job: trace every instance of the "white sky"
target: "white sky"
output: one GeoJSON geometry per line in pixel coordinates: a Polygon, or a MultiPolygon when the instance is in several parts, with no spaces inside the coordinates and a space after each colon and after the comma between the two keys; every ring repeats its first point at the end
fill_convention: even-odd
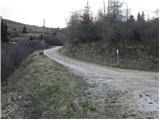
{"type": "MultiPolygon", "coordinates": [[[[69,17],[71,14],[71,12],[78,10],[82,10],[86,4],[87,0],[0,0],[0,16],[1,16],[8,19],[23,23],[42,26],[44,17],[46,20],[46,26],[49,27],[65,27],[66,25],[66,21],[69,17]]],[[[150,18],[153,14],[152,10],[153,11],[154,11],[158,8],[159,10],[159,2],[160,0],[120,0],[127,3],[129,8],[130,8],[132,14],[136,15],[140,11],[150,12],[145,16],[150,18]]],[[[99,9],[103,7],[103,0],[88,0],[93,14],[96,15],[99,9]]],[[[107,0],[104,0],[106,3],[107,5],[107,0]]]]}

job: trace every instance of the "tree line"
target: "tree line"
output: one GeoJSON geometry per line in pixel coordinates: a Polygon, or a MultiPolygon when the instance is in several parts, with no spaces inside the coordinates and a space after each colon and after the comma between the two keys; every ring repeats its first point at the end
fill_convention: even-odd
{"type": "MultiPolygon", "coordinates": [[[[1,39],[2,43],[8,43],[9,41],[9,35],[8,28],[7,24],[5,20],[1,18],[1,39]]],[[[26,26],[23,26],[22,31],[22,33],[27,33],[27,29],[26,26]]],[[[14,28],[14,31],[16,31],[16,28],[14,28]]]]}
{"type": "Polygon", "coordinates": [[[125,47],[129,45],[135,45],[146,44],[144,45],[158,44],[159,34],[159,30],[158,26],[159,22],[159,18],[154,18],[150,20],[145,21],[145,14],[144,12],[140,13],[137,14],[137,19],[135,19],[133,15],[128,16],[128,15],[124,16],[122,10],[121,11],[122,4],[117,0],[109,0],[108,5],[107,12],[100,10],[97,17],[95,18],[92,16],[88,3],[84,10],[84,12],[82,15],[78,12],[74,12],[70,18],[70,20],[67,27],[68,43],[73,44],[91,42],[98,41],[102,41],[109,47],[125,47]]]}
{"type": "MultiPolygon", "coordinates": [[[[106,7],[104,2],[104,6],[103,10],[99,10],[97,16],[93,18],[93,16],[88,3],[85,7],[83,13],[77,12],[73,12],[66,27],[64,31],[65,35],[65,43],[64,43],[66,50],[72,52],[73,56],[79,50],[85,52],[81,49],[88,45],[88,47],[85,47],[87,54],[87,50],[90,50],[90,53],[100,55],[100,58],[107,59],[112,57],[111,61],[115,61],[113,60],[116,59],[116,50],[119,49],[120,58],[124,65],[128,63],[124,63],[129,59],[141,63],[141,61],[145,61],[142,66],[143,68],[144,64],[153,63],[151,66],[156,66],[158,63],[159,55],[158,50],[159,52],[159,20],[158,15],[153,17],[150,19],[146,19],[146,15],[143,11],[138,13],[136,17],[129,13],[128,7],[124,12],[122,8],[124,4],[117,0],[108,0],[108,6],[106,7]],[[91,52],[91,49],[96,52],[91,52]]],[[[81,56],[90,57],[88,56],[83,55],[81,56]]],[[[79,51],[78,54],[82,54],[79,51]]],[[[150,67],[146,68],[150,70],[150,67]]],[[[156,13],[157,15],[157,10],[156,13]]]]}

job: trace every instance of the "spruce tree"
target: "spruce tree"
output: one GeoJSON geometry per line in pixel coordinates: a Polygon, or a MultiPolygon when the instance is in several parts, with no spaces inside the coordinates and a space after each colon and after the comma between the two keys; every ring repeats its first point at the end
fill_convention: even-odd
{"type": "Polygon", "coordinates": [[[8,42],[9,41],[8,36],[8,32],[7,31],[8,27],[5,21],[2,19],[1,24],[1,38],[2,42],[8,42]]]}
{"type": "Polygon", "coordinates": [[[141,21],[141,15],[138,11],[137,20],[137,21],[141,21]]]}
{"type": "Polygon", "coordinates": [[[142,14],[138,13],[137,17],[137,21],[140,22],[145,22],[145,15],[143,11],[142,14]]]}

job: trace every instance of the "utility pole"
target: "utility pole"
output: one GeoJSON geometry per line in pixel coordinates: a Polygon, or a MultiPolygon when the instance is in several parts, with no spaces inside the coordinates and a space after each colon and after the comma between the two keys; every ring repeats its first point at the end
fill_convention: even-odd
{"type": "Polygon", "coordinates": [[[45,23],[45,19],[43,19],[43,38],[42,43],[43,47],[45,43],[44,37],[44,33],[45,23]]]}
{"type": "Polygon", "coordinates": [[[103,0],[103,8],[104,16],[106,13],[106,8],[105,1],[103,0]]]}
{"type": "Polygon", "coordinates": [[[42,32],[42,49],[39,53],[39,55],[43,55],[42,56],[44,55],[45,45],[44,35],[45,33],[44,34],[45,28],[45,19],[43,19],[43,23],[42,32]],[[44,48],[43,49],[43,47],[44,47],[44,48]]]}
{"type": "Polygon", "coordinates": [[[129,18],[130,10],[129,11],[128,4],[126,2],[126,22],[129,18]]]}

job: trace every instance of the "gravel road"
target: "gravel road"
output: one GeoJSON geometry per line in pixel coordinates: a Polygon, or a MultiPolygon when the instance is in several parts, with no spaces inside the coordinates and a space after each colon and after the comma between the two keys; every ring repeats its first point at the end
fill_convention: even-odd
{"type": "MultiPolygon", "coordinates": [[[[44,53],[45,55],[59,63],[62,64],[67,67],[70,71],[75,73],[75,74],[83,76],[91,86],[86,92],[87,94],[87,98],[91,101],[95,103],[100,112],[104,112],[106,108],[112,107],[116,108],[119,112],[116,114],[120,114],[120,118],[158,118],[159,116],[159,73],[157,72],[148,72],[144,71],[132,70],[122,69],[109,67],[91,63],[86,62],[73,59],[63,55],[57,51],[62,47],[55,47],[45,50],[44,53]]],[[[105,114],[104,116],[99,117],[102,118],[106,118],[105,114]]]]}

